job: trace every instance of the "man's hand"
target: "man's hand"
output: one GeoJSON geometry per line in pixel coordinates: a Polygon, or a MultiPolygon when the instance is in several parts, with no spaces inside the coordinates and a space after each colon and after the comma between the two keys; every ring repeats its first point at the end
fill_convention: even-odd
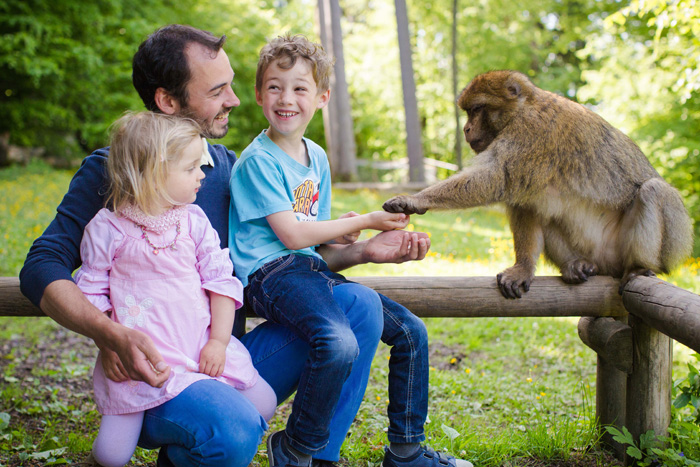
{"type": "Polygon", "coordinates": [[[89,301],[72,280],[56,280],[45,288],[40,307],[47,315],[63,326],[92,339],[101,351],[101,360],[107,377],[118,382],[125,381],[129,379],[143,381],[154,387],[162,387],[169,377],[170,369],[148,335],[137,330],[131,329],[113,321],[93,305],[89,301]]]}
{"type": "Polygon", "coordinates": [[[130,379],[144,382],[155,387],[162,387],[169,377],[171,369],[162,358],[149,336],[139,331],[120,326],[122,335],[119,341],[119,347],[111,348],[104,346],[100,347],[101,361],[106,376],[113,381],[122,382],[130,379]]]}
{"type": "Polygon", "coordinates": [[[430,247],[430,240],[427,234],[422,232],[411,232],[400,230],[393,230],[380,233],[366,241],[362,254],[362,262],[366,263],[370,262],[375,263],[402,263],[407,261],[420,260],[424,259],[430,247]]]}

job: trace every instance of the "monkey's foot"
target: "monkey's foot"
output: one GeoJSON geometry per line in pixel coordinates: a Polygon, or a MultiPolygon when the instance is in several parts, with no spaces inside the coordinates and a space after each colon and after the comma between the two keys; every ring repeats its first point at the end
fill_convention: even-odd
{"type": "Polygon", "coordinates": [[[415,214],[424,214],[427,210],[427,208],[419,208],[417,207],[413,197],[401,195],[390,199],[383,204],[383,209],[388,212],[395,213],[404,213],[408,215],[415,214]]]}
{"type": "Polygon", "coordinates": [[[578,284],[587,281],[589,278],[598,274],[598,266],[586,260],[581,259],[577,259],[565,263],[561,268],[562,278],[565,283],[570,284],[578,284]]]}
{"type": "Polygon", "coordinates": [[[627,271],[623,276],[620,282],[620,285],[618,291],[621,296],[627,283],[635,277],[639,276],[656,277],[656,274],[651,270],[647,268],[638,268],[627,271]]]}
{"type": "Polygon", "coordinates": [[[510,299],[521,298],[523,292],[528,292],[531,282],[534,277],[534,274],[525,268],[516,264],[510,268],[507,269],[497,275],[497,282],[503,296],[510,299]]]}

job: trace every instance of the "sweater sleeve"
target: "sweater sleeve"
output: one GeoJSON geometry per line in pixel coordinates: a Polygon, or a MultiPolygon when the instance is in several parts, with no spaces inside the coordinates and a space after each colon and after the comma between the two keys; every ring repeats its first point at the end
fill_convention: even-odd
{"type": "Polygon", "coordinates": [[[104,205],[104,198],[106,191],[106,180],[105,165],[108,149],[101,149],[86,158],[70,183],[68,191],[59,205],[56,216],[49,226],[31,247],[20,274],[20,287],[23,294],[38,307],[45,289],[53,281],[64,279],[72,281],[72,272],[81,264],[80,255],[80,244],[85,226],[104,205]]]}

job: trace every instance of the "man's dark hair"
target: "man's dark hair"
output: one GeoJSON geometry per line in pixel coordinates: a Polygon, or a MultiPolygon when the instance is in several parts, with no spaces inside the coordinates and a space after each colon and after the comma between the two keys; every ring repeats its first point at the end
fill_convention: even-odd
{"type": "Polygon", "coordinates": [[[161,28],[152,33],[140,46],[133,58],[132,71],[133,84],[139,94],[147,109],[153,111],[160,111],[155,102],[155,92],[161,86],[184,107],[188,102],[187,85],[191,77],[190,70],[185,53],[186,47],[192,42],[200,44],[213,52],[218,52],[224,45],[227,36],[223,35],[219,38],[208,32],[185,25],[173,24],[161,28]]]}

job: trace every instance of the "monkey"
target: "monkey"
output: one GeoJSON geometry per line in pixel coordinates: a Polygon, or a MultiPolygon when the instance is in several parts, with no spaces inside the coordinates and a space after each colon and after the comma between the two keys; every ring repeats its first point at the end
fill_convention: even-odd
{"type": "Polygon", "coordinates": [[[463,129],[466,140],[476,154],[471,163],[460,172],[415,194],[392,197],[383,204],[385,211],[420,215],[431,209],[458,209],[500,203],[505,205],[514,244],[515,264],[497,275],[497,284],[505,298],[521,298],[529,289],[540,254],[560,269],[563,282],[570,284],[581,283],[598,274],[621,278],[619,293],[634,276],[669,272],[690,255],[692,244],[692,225],[679,193],[660,176],[637,145],[628,137],[591,110],[578,103],[535,86],[526,75],[509,69],[478,74],[462,91],[456,102],[469,118],[463,129]]]}

